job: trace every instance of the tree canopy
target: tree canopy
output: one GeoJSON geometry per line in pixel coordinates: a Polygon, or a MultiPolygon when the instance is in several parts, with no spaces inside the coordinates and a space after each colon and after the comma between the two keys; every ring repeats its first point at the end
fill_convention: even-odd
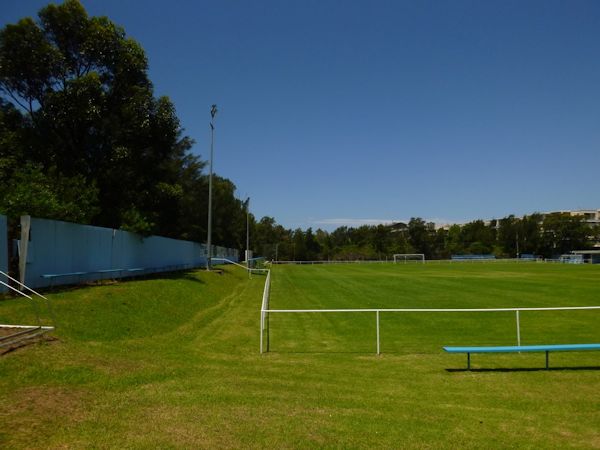
{"type": "MultiPolygon", "coordinates": [[[[125,30],[105,17],[90,17],[78,0],[67,0],[59,5],[50,4],[39,11],[37,20],[25,18],[0,30],[0,179],[0,211],[10,215],[25,214],[123,228],[142,233],[201,240],[206,238],[207,204],[207,184],[204,161],[190,152],[193,142],[183,132],[173,104],[168,97],[155,97],[148,73],[148,61],[140,44],[126,35],[125,30]]],[[[244,230],[237,230],[243,205],[235,196],[235,185],[225,178],[216,177],[214,194],[216,233],[215,242],[224,245],[238,245],[244,230]]]]}
{"type": "Polygon", "coordinates": [[[555,257],[576,249],[581,250],[589,248],[599,239],[599,230],[586,223],[582,216],[572,216],[567,213],[555,213],[546,215],[534,214],[518,218],[511,216],[498,220],[487,221],[477,220],[461,225],[457,224],[437,229],[433,223],[428,223],[419,218],[413,218],[407,223],[396,223],[391,225],[363,226],[356,228],[342,226],[331,232],[320,230],[286,230],[272,218],[264,218],[255,225],[251,234],[251,247],[268,258],[283,260],[322,260],[391,259],[395,253],[424,253],[427,259],[449,259],[451,255],[474,254],[492,254],[502,258],[513,258],[523,254],[532,254],[545,257],[555,257]]]}

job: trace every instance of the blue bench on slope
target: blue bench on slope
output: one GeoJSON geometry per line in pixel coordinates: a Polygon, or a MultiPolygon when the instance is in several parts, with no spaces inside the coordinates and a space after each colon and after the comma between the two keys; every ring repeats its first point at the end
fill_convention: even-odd
{"type": "Polygon", "coordinates": [[[446,346],[442,348],[447,352],[452,353],[467,353],[467,369],[470,370],[470,357],[471,353],[503,353],[526,352],[546,352],[546,369],[549,369],[549,352],[554,351],[577,351],[600,350],[600,343],[595,343],[591,344],[568,344],[546,345],[509,346],[455,347],[446,346]]]}

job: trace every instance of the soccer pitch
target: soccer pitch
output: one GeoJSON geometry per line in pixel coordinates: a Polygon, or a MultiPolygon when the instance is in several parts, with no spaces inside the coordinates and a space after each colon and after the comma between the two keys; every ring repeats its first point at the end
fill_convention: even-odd
{"type": "MultiPolygon", "coordinates": [[[[270,304],[272,310],[316,309],[475,309],[568,307],[597,306],[600,302],[597,296],[600,272],[596,266],[578,266],[532,263],[445,263],[430,262],[424,265],[366,264],[346,265],[280,266],[274,267],[270,304]]],[[[517,317],[514,311],[456,312],[381,312],[379,320],[381,353],[440,353],[442,345],[517,345],[517,317]]],[[[375,312],[309,312],[305,313],[270,313],[268,322],[269,350],[277,352],[359,352],[372,353],[376,351],[377,318],[375,312]]],[[[560,311],[519,311],[519,341],[524,345],[555,343],[577,343],[600,342],[600,310],[564,310],[560,311]]]]}
{"type": "MultiPolygon", "coordinates": [[[[375,313],[337,314],[270,314],[271,352],[259,355],[259,310],[265,276],[249,277],[242,268],[227,266],[221,272],[190,271],[141,280],[58,290],[48,293],[58,317],[53,341],[21,348],[0,357],[0,424],[0,448],[368,448],[598,448],[600,444],[600,352],[552,353],[550,370],[544,370],[544,354],[473,355],[471,372],[465,370],[465,356],[444,354],[442,344],[515,343],[514,316],[509,313],[383,313],[381,319],[381,355],[375,355],[375,313]]],[[[600,267],[532,264],[426,264],[409,265],[275,266],[272,272],[271,308],[478,307],[582,305],[595,304],[600,281],[600,267]]],[[[523,343],[599,342],[598,311],[547,312],[521,314],[523,343]]],[[[31,306],[19,298],[0,300],[0,319],[8,323],[32,323],[31,306]]]]}

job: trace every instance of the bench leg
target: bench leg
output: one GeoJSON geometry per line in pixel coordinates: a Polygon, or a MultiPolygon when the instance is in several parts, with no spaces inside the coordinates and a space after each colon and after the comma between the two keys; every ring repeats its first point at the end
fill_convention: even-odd
{"type": "Polygon", "coordinates": [[[549,369],[549,351],[544,352],[546,353],[546,369],[549,369]]]}
{"type": "Polygon", "coordinates": [[[470,370],[470,353],[467,353],[467,369],[470,370]]]}

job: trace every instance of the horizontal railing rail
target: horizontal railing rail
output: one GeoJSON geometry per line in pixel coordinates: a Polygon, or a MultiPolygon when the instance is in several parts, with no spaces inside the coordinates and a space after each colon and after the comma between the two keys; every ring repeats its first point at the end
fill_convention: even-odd
{"type": "Polygon", "coordinates": [[[16,344],[22,341],[26,340],[55,329],[56,321],[50,300],[46,297],[35,290],[22,283],[7,273],[0,271],[0,275],[6,278],[6,282],[0,280],[0,284],[21,296],[27,298],[32,304],[37,320],[37,325],[5,324],[0,324],[0,328],[7,329],[14,329],[19,331],[1,337],[0,347],[4,347],[16,344]],[[42,325],[40,310],[37,305],[34,297],[43,299],[52,322],[52,326],[46,326],[42,325]],[[19,290],[8,283],[9,280],[21,288],[19,290]],[[26,294],[23,290],[28,291],[31,295],[26,294]]]}

